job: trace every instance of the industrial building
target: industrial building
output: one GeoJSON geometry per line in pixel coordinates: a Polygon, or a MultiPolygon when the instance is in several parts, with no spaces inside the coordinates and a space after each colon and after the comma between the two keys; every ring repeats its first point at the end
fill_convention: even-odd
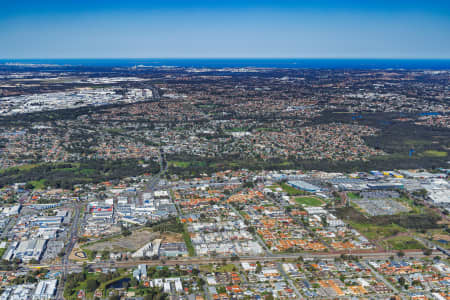
{"type": "Polygon", "coordinates": [[[7,286],[6,286],[3,292],[0,296],[0,300],[30,300],[34,289],[36,285],[34,284],[21,284],[23,285],[7,286]]]}
{"type": "Polygon", "coordinates": [[[450,203],[450,185],[447,180],[443,179],[432,179],[426,184],[422,184],[423,188],[427,191],[427,195],[430,200],[437,204],[444,205],[449,205],[450,203]]]}
{"type": "Polygon", "coordinates": [[[161,244],[159,251],[160,256],[171,257],[186,256],[188,255],[188,251],[185,243],[181,243],[167,243],[161,244]]]}
{"type": "Polygon", "coordinates": [[[147,278],[147,268],[145,264],[140,264],[137,269],[133,270],[133,276],[136,280],[140,281],[142,280],[146,280],[147,278]]]}
{"type": "Polygon", "coordinates": [[[33,295],[33,300],[47,300],[54,299],[56,293],[57,287],[57,282],[59,282],[55,279],[51,280],[43,280],[39,282],[35,291],[33,295]]]}
{"type": "Polygon", "coordinates": [[[11,216],[18,215],[22,207],[21,204],[16,205],[7,207],[0,208],[0,210],[1,214],[7,216],[11,216]]]}
{"type": "Polygon", "coordinates": [[[139,249],[134,253],[132,255],[133,258],[147,257],[151,257],[158,256],[161,243],[162,239],[155,239],[155,240],[145,245],[139,249]]]}
{"type": "Polygon", "coordinates": [[[106,202],[101,203],[99,202],[92,202],[88,204],[88,211],[93,215],[91,216],[95,219],[110,219],[113,217],[114,209],[114,205],[106,202]]]}
{"type": "Polygon", "coordinates": [[[385,189],[390,190],[399,189],[403,189],[404,187],[405,186],[401,183],[391,182],[388,182],[384,183],[368,183],[367,185],[369,189],[376,190],[381,190],[385,189]]]}
{"type": "Polygon", "coordinates": [[[172,290],[175,290],[177,292],[182,292],[183,290],[181,279],[178,277],[175,278],[164,278],[156,279],[152,280],[151,284],[152,285],[150,286],[163,288],[164,292],[167,293],[171,293],[172,290]]]}
{"type": "Polygon", "coordinates": [[[321,191],[321,188],[304,181],[298,180],[294,181],[288,181],[288,184],[297,189],[306,191],[311,192],[317,192],[321,191]]]}
{"type": "Polygon", "coordinates": [[[63,217],[57,216],[46,216],[44,217],[37,217],[30,221],[33,226],[46,227],[59,227],[63,220],[63,217]]]}
{"type": "Polygon", "coordinates": [[[17,242],[12,243],[10,247],[7,251],[3,257],[3,259],[8,260],[16,259],[21,259],[22,261],[29,262],[32,260],[40,261],[41,257],[45,250],[47,240],[43,239],[30,239],[25,241],[17,242]]]}

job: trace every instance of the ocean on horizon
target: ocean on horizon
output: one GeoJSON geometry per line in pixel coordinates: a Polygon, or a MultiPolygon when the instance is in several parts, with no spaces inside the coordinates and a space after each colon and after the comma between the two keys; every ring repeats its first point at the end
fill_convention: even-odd
{"type": "Polygon", "coordinates": [[[259,68],[280,68],[303,69],[409,69],[450,70],[450,59],[310,59],[312,58],[304,59],[297,58],[287,59],[273,59],[269,58],[265,59],[233,58],[147,58],[132,58],[128,59],[124,58],[118,59],[0,59],[0,64],[11,63],[34,64],[68,65],[75,66],[106,67],[130,67],[139,65],[148,66],[163,66],[205,68],[244,68],[248,67],[259,68]]]}

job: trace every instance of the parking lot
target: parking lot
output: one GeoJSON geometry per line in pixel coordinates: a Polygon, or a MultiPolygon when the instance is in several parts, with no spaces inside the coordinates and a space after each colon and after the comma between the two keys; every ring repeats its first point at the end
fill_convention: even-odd
{"type": "Polygon", "coordinates": [[[395,200],[385,199],[355,199],[351,200],[356,204],[368,214],[372,216],[385,215],[393,215],[404,212],[408,212],[408,208],[403,205],[395,200]]]}
{"type": "Polygon", "coordinates": [[[394,191],[363,191],[362,193],[361,191],[361,196],[365,199],[382,199],[399,198],[400,196],[398,192],[394,191]]]}

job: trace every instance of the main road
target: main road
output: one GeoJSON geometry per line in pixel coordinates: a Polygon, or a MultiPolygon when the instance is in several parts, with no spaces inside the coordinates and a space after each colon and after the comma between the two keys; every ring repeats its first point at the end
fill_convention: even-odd
{"type": "MultiPolygon", "coordinates": [[[[113,267],[117,268],[124,267],[135,267],[140,264],[144,264],[152,266],[171,265],[185,265],[198,264],[221,263],[225,260],[231,262],[233,261],[231,256],[219,256],[215,257],[192,257],[166,260],[138,260],[116,261],[104,261],[84,262],[93,268],[109,268],[113,267]]],[[[304,259],[333,259],[339,257],[343,254],[347,254],[349,253],[339,252],[327,253],[323,252],[319,253],[310,253],[280,254],[274,254],[270,256],[263,255],[259,256],[243,256],[239,257],[239,261],[244,262],[276,262],[285,259],[296,259],[300,257],[304,259]]],[[[66,263],[50,265],[29,265],[28,268],[48,268],[54,270],[64,270],[67,272],[73,269],[79,269],[83,263],[77,263],[70,262],[66,263]]],[[[353,252],[352,255],[362,259],[370,260],[371,259],[386,259],[397,254],[397,252],[373,252],[357,253],[353,252]]],[[[425,257],[422,251],[417,251],[413,250],[404,252],[409,257],[414,257],[416,258],[425,257]]],[[[440,255],[440,251],[435,251],[432,255],[440,255]]]]}
{"type": "Polygon", "coordinates": [[[59,279],[57,290],[56,299],[63,299],[63,294],[66,277],[69,269],[72,269],[73,264],[69,263],[69,257],[78,238],[78,227],[80,215],[80,211],[83,204],[81,203],[74,203],[74,213],[72,217],[72,223],[69,231],[68,238],[68,243],[65,249],[64,255],[62,258],[62,262],[60,266],[61,274],[60,281],[59,279]]]}
{"type": "Polygon", "coordinates": [[[160,149],[160,156],[159,160],[160,166],[160,171],[151,178],[147,183],[145,188],[145,192],[152,192],[157,185],[159,184],[160,178],[166,172],[168,168],[168,164],[165,159],[164,157],[164,153],[162,149],[160,149]]]}

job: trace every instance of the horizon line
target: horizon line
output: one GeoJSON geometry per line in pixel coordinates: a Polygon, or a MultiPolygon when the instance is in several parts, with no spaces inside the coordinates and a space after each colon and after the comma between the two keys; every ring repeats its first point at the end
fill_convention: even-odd
{"type": "Polygon", "coordinates": [[[61,57],[37,58],[39,57],[31,58],[0,58],[0,60],[63,60],[74,59],[72,60],[81,59],[93,60],[112,59],[187,59],[185,60],[194,59],[222,59],[226,60],[237,59],[305,59],[310,60],[320,59],[355,60],[450,60],[450,57],[438,57],[434,58],[428,57],[368,57],[202,57],[197,57],[61,57]]]}

